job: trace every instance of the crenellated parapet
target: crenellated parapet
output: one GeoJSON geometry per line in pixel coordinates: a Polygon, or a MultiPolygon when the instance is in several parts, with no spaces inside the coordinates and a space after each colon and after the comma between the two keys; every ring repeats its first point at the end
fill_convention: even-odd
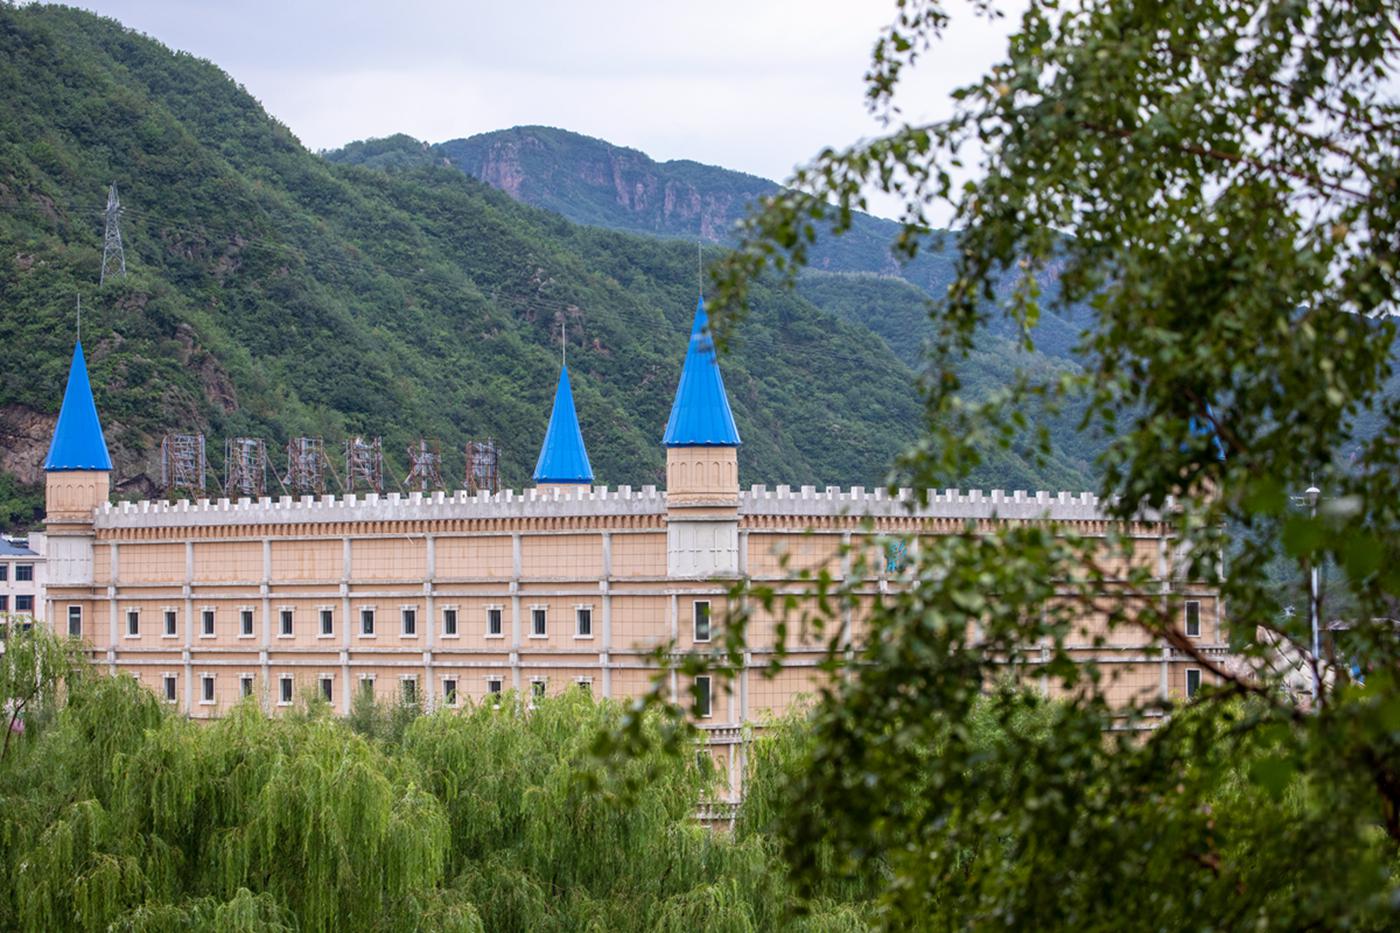
{"type": "Polygon", "coordinates": [[[611,516],[662,515],[665,511],[664,495],[655,486],[609,488],[601,486],[560,489],[469,493],[465,491],[428,493],[262,497],[258,499],[150,500],[106,504],[97,510],[94,524],[98,530],[157,527],[214,527],[218,526],[502,519],[540,519],[567,516],[611,516]]]}
{"type": "MultiPolygon", "coordinates": [[[[96,529],[318,523],[431,521],[445,519],[539,519],[559,517],[660,516],[668,511],[667,493],[654,486],[625,487],[531,488],[523,491],[385,494],[263,497],[258,499],[144,500],[136,502],[102,503],[95,511],[96,529]]],[[[892,495],[886,488],[753,486],[738,495],[739,516],[918,518],[962,520],[995,520],[1108,521],[1111,502],[1090,493],[962,490],[952,489],[929,493],[926,502],[918,504],[913,490],[903,488],[892,495]]],[[[1139,517],[1145,521],[1158,521],[1158,514],[1146,511],[1139,517]]]]}

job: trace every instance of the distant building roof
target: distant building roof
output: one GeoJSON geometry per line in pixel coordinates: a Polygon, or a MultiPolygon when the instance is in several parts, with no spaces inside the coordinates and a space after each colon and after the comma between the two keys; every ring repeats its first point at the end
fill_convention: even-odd
{"type": "Polygon", "coordinates": [[[738,446],[741,442],[724,387],[702,297],[698,302],[689,344],[677,390],[663,440],[664,446],[738,446]]]}
{"type": "Polygon", "coordinates": [[[44,465],[45,471],[112,470],[112,465],[92,395],[82,347],[79,340],[75,346],[65,394],[49,452],[44,465]]]}
{"type": "Polygon", "coordinates": [[[0,538],[0,557],[26,557],[31,558],[39,556],[36,552],[29,548],[26,541],[0,538]]]}
{"type": "Polygon", "coordinates": [[[578,420],[566,365],[561,370],[548,427],[533,476],[535,483],[591,483],[594,479],[578,420]]]}

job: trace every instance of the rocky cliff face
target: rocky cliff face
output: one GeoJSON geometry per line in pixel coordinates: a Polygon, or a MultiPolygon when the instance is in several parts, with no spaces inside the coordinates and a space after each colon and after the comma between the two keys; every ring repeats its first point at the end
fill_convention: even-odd
{"type": "Polygon", "coordinates": [[[518,128],[439,144],[433,148],[453,165],[527,204],[554,210],[576,220],[614,228],[722,242],[726,240],[750,203],[778,187],[770,181],[692,162],[659,163],[641,152],[544,126],[518,128]]]}

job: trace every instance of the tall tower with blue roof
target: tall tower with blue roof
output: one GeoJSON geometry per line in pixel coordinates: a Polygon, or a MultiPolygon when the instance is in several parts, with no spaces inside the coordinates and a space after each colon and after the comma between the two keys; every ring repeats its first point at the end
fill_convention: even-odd
{"type": "Polygon", "coordinates": [[[538,487],[549,489],[557,488],[567,490],[591,486],[594,478],[578,420],[567,368],[565,364],[561,369],[549,423],[533,476],[534,481],[538,487]]]}
{"type": "Polygon", "coordinates": [[[698,302],[678,386],[662,442],[667,451],[668,570],[670,577],[724,577],[738,574],[738,486],[737,455],[741,441],[724,385],[702,297],[698,302]]]}
{"type": "MultiPolygon", "coordinates": [[[[112,464],[93,398],[81,341],[76,341],[64,397],[44,467],[46,475],[46,531],[48,539],[48,580],[53,585],[79,585],[92,583],[95,510],[109,500],[112,464]]],[[[48,619],[56,619],[50,605],[48,619]]]]}

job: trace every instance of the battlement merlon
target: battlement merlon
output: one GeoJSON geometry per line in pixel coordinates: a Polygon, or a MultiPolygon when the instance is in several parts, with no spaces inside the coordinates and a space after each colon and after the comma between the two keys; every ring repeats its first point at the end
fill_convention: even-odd
{"type": "MultiPolygon", "coordinates": [[[[471,520],[664,515],[667,510],[665,493],[652,486],[611,488],[601,486],[564,490],[528,489],[524,491],[386,494],[310,496],[228,500],[149,500],[104,504],[96,510],[94,525],[98,529],[202,527],[225,525],[435,520],[471,520]]],[[[946,490],[929,494],[927,504],[915,507],[913,490],[904,489],[891,496],[885,488],[781,487],[754,486],[739,494],[738,515],[808,517],[890,518],[903,517],[963,520],[994,519],[1073,521],[1109,521],[1105,502],[1091,493],[1067,493],[946,490]]],[[[1157,513],[1143,512],[1142,521],[1159,521],[1157,513]]]]}

